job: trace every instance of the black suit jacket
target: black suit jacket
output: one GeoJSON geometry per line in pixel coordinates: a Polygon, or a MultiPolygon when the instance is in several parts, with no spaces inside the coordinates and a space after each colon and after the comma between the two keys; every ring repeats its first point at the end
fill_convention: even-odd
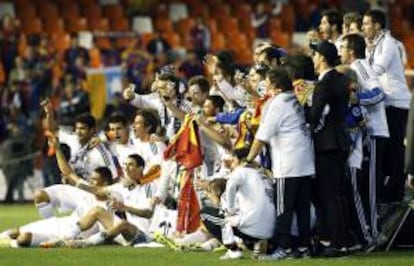
{"type": "Polygon", "coordinates": [[[308,118],[314,133],[314,137],[315,153],[334,151],[348,153],[350,146],[350,139],[346,128],[345,119],[347,107],[349,99],[348,83],[348,79],[342,74],[333,69],[324,75],[324,77],[317,83],[313,94],[312,105],[309,111],[309,116],[308,118]],[[330,110],[327,115],[322,114],[326,105],[329,105],[330,110]]]}

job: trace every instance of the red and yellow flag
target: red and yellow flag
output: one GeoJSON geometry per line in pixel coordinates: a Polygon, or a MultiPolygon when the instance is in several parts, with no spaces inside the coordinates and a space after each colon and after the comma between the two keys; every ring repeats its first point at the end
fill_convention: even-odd
{"type": "Polygon", "coordinates": [[[203,161],[201,149],[201,145],[199,140],[198,127],[197,123],[193,119],[193,115],[187,114],[183,123],[180,129],[171,141],[171,142],[164,152],[164,158],[168,159],[172,158],[176,160],[178,164],[184,167],[186,169],[181,173],[184,175],[179,197],[178,202],[177,231],[178,232],[190,233],[196,231],[200,225],[200,207],[198,201],[197,195],[194,189],[193,183],[194,173],[194,169],[202,164],[203,161]]]}
{"type": "Polygon", "coordinates": [[[201,165],[203,160],[202,155],[198,132],[198,125],[193,119],[192,115],[187,114],[183,123],[180,129],[171,141],[171,142],[164,152],[164,158],[166,159],[175,158],[176,161],[187,169],[189,170],[201,165]]]}

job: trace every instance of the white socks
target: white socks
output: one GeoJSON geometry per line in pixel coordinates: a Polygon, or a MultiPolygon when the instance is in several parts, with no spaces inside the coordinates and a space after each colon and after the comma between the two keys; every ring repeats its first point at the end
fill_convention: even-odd
{"type": "Polygon", "coordinates": [[[186,235],[182,238],[175,239],[175,243],[181,245],[189,245],[193,244],[202,243],[209,239],[208,238],[205,233],[200,230],[198,230],[194,232],[186,235]]]}
{"type": "Polygon", "coordinates": [[[104,232],[99,232],[95,234],[84,240],[87,245],[91,245],[95,246],[101,244],[105,241],[106,237],[106,233],[104,232]]]}
{"type": "Polygon", "coordinates": [[[53,209],[53,205],[49,202],[42,202],[38,204],[35,204],[41,217],[45,218],[44,219],[53,217],[54,216],[53,209]]]}

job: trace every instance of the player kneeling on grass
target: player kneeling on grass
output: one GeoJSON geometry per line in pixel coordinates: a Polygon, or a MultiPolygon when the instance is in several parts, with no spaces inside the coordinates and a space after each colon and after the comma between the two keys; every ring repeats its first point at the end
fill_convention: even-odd
{"type": "MultiPolygon", "coordinates": [[[[155,239],[159,242],[168,245],[171,249],[180,251],[184,250],[189,251],[211,251],[216,249],[223,245],[212,235],[209,232],[203,224],[195,232],[171,239],[167,237],[160,235],[155,235],[155,239]]],[[[223,178],[219,178],[209,181],[203,181],[202,186],[198,186],[197,181],[196,186],[206,192],[206,195],[210,203],[207,212],[205,208],[201,209],[201,213],[208,212],[208,210],[216,209],[218,213],[224,199],[224,192],[226,188],[226,184],[227,180],[223,178]]]]}
{"type": "Polygon", "coordinates": [[[232,171],[229,176],[224,194],[224,201],[222,204],[221,209],[206,207],[201,211],[201,217],[204,225],[211,235],[212,235],[226,246],[229,250],[219,259],[236,259],[242,257],[242,250],[236,243],[235,236],[239,237],[245,242],[250,242],[257,243],[263,240],[269,239],[273,236],[275,220],[275,208],[273,202],[273,193],[271,180],[262,174],[259,169],[255,168],[252,164],[245,164],[245,159],[249,150],[245,148],[234,150],[232,158],[232,171]]]}
{"type": "Polygon", "coordinates": [[[109,210],[102,207],[94,207],[73,226],[71,235],[75,235],[90,228],[97,222],[101,225],[102,231],[84,240],[77,240],[67,241],[68,245],[74,247],[82,247],[101,244],[108,240],[111,240],[118,236],[122,236],[123,239],[121,243],[125,245],[131,245],[139,243],[146,242],[148,238],[148,232],[150,220],[153,214],[153,207],[151,203],[152,195],[156,189],[154,183],[139,184],[143,175],[143,171],[145,164],[144,160],[138,154],[132,154],[126,159],[125,174],[118,183],[108,187],[102,188],[91,188],[88,183],[79,178],[76,182],[78,187],[86,190],[96,195],[107,195],[109,198],[109,210]],[[121,220],[113,211],[125,212],[127,220],[121,220]]]}

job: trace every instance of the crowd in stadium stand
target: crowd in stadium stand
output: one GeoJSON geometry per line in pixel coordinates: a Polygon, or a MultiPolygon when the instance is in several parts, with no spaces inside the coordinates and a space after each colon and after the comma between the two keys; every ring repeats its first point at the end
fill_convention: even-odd
{"type": "MultiPolygon", "coordinates": [[[[343,257],[360,250],[371,251],[384,245],[389,239],[386,226],[379,222],[389,205],[404,203],[406,188],[413,189],[413,99],[403,71],[412,64],[412,38],[403,44],[389,29],[388,20],[396,14],[404,15],[408,27],[413,16],[400,9],[366,3],[352,5],[349,1],[258,1],[254,2],[207,1],[212,8],[186,3],[201,15],[188,23],[177,21],[175,34],[170,20],[161,20],[170,4],[159,1],[121,1],[130,16],[152,14],[161,26],[151,35],[132,33],[122,26],[123,17],[115,17],[121,4],[103,8],[112,20],[111,28],[104,31],[94,30],[87,49],[80,44],[81,31],[61,35],[68,43],[61,45],[59,37],[30,28],[24,17],[3,16],[0,37],[1,58],[0,97],[0,164],[7,186],[4,202],[13,203],[17,192],[19,202],[24,200],[23,185],[36,168],[41,169],[44,185],[35,192],[33,198],[42,219],[1,233],[0,240],[8,240],[11,247],[89,247],[111,242],[127,246],[165,245],[175,250],[210,251],[221,248],[227,252],[220,259],[237,259],[243,257],[243,250],[250,249],[255,259],[266,260],[302,259],[312,257],[343,257]],[[93,106],[91,70],[120,67],[122,90],[109,95],[99,118],[91,115],[93,106]],[[232,9],[231,4],[243,6],[234,17],[213,23],[204,15],[226,15],[232,9]],[[307,32],[307,38],[302,47],[291,46],[291,33],[283,30],[307,32]],[[60,211],[72,211],[68,216],[54,217],[60,211]],[[246,33],[239,33],[239,25],[247,28],[246,33]],[[339,7],[348,12],[339,12],[331,7],[339,7]]],[[[16,1],[17,14],[32,15],[31,2],[16,1]]],[[[90,0],[89,10],[101,10],[97,1],[90,0]]],[[[48,1],[32,1],[47,4],[51,15],[57,7],[48,1]]],[[[75,27],[68,16],[67,27],[75,27]]]]}

